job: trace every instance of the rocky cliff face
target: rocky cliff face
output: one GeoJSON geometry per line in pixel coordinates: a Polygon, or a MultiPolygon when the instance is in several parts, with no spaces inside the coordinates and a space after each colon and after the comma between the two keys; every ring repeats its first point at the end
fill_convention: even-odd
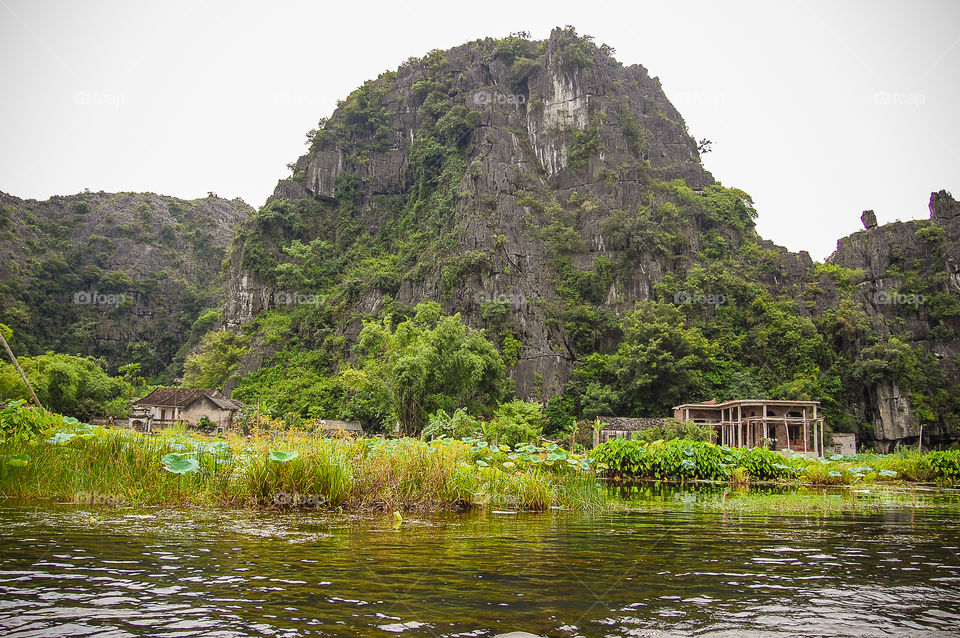
{"type": "MultiPolygon", "coordinates": [[[[899,337],[912,346],[921,348],[935,357],[947,378],[955,382],[958,375],[957,361],[960,354],[960,316],[957,312],[956,298],[960,291],[957,273],[960,262],[960,205],[945,191],[931,194],[929,219],[878,225],[872,211],[865,211],[863,217],[865,229],[838,241],[838,249],[827,259],[828,263],[863,271],[862,281],[858,284],[857,298],[869,316],[874,329],[881,338],[899,337]]],[[[869,387],[862,402],[862,418],[874,426],[874,436],[881,445],[889,447],[898,442],[917,442],[922,424],[927,440],[955,436],[954,432],[931,426],[930,419],[924,419],[911,407],[910,390],[891,380],[884,379],[869,387]]]]}
{"type": "Polygon", "coordinates": [[[98,192],[51,198],[45,201],[23,200],[0,192],[0,321],[14,329],[18,353],[37,354],[50,350],[104,357],[111,366],[140,361],[144,372],[153,376],[164,371],[191,336],[191,326],[204,311],[220,307],[223,292],[220,268],[238,224],[254,211],[243,202],[212,197],[196,200],[185,200],[148,193],[110,193],[98,192]]]}
{"type": "MultiPolygon", "coordinates": [[[[228,329],[248,325],[264,311],[287,306],[292,295],[316,295],[324,327],[297,333],[298,347],[320,347],[321,335],[355,339],[364,318],[405,311],[424,300],[435,300],[506,347],[505,333],[521,345],[511,372],[520,396],[546,399],[562,391],[576,362],[593,351],[609,351],[620,337],[612,320],[645,299],[671,300],[679,285],[723,280],[723,268],[736,268],[737,276],[781,299],[789,299],[812,326],[827,318],[838,326],[833,345],[855,380],[832,407],[870,425],[878,441],[908,440],[928,413],[920,387],[860,360],[860,351],[895,337],[942,360],[943,388],[955,383],[960,313],[952,314],[960,284],[960,243],[956,234],[960,209],[945,192],[931,199],[932,220],[877,227],[875,215],[864,215],[865,230],[840,241],[826,268],[755,235],[750,196],[718,184],[700,163],[698,145],[659,85],[642,66],[621,66],[607,46],[598,46],[569,30],[557,29],[542,43],[518,37],[480,40],[410,61],[355,90],[309,137],[310,150],[295,162],[292,175],[280,181],[266,206],[241,227],[231,253],[223,321],[228,329]],[[903,303],[894,295],[925,294],[931,304],[903,303]],[[869,325],[846,329],[844,321],[865,312],[869,325]]],[[[241,375],[269,363],[272,349],[254,346],[238,370],[241,375]]],[[[716,308],[696,310],[708,322],[716,308]]]]}
{"type": "MultiPolygon", "coordinates": [[[[338,124],[353,117],[350,101],[342,105],[325,126],[324,141],[297,161],[294,177],[280,181],[271,200],[290,201],[307,197],[335,205],[338,180],[354,175],[361,187],[363,203],[358,213],[367,232],[375,235],[384,220],[377,198],[408,195],[417,185],[417,168],[410,156],[433,103],[423,97],[427,86],[438,84],[453,108],[476,114],[477,125],[461,130],[451,142],[464,148],[464,163],[469,166],[455,185],[457,196],[447,212],[457,239],[453,254],[482,253],[485,260],[451,291],[444,291],[441,268],[420,278],[404,275],[392,298],[409,306],[425,299],[439,300],[449,312],[459,311],[473,326],[485,326],[477,300],[502,295],[515,301],[509,308],[525,347],[512,373],[521,394],[533,394],[537,387],[561,388],[569,369],[568,337],[547,319],[545,308],[557,301],[552,274],[544,265],[554,251],[539,231],[549,222],[531,205],[556,201],[578,218],[572,223],[583,247],[573,258],[577,267],[589,267],[600,257],[615,258],[619,252],[601,228],[613,210],[635,210],[653,181],[681,179],[697,191],[715,182],[701,165],[696,142],[689,136],[682,118],[644,67],[619,65],[606,49],[589,46],[569,31],[557,29],[545,43],[518,43],[515,51],[498,52],[494,39],[475,42],[407,64],[378,80],[382,116],[380,142],[337,134],[338,124]],[[373,149],[358,157],[358,144],[373,149]]],[[[237,327],[271,306],[278,284],[241,268],[239,245],[227,284],[226,325],[237,327]]],[[[662,261],[649,251],[631,272],[605,295],[612,308],[629,306],[635,300],[648,298],[665,271],[662,261]]],[[[384,290],[374,290],[355,302],[359,309],[376,312],[384,290]]],[[[697,228],[688,228],[689,251],[697,250],[697,228]]],[[[302,239],[312,238],[308,228],[302,239]]]]}

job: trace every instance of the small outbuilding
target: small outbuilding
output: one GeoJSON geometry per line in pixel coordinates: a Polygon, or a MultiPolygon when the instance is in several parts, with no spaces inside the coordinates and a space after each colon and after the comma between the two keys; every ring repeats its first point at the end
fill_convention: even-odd
{"type": "Polygon", "coordinates": [[[852,433],[835,433],[832,434],[833,440],[833,452],[839,454],[846,456],[857,454],[857,449],[856,434],[852,433]]]}

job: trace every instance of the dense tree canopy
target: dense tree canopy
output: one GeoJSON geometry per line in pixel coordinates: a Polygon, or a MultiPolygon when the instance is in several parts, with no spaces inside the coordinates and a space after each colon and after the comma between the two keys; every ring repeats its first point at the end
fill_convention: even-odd
{"type": "Polygon", "coordinates": [[[378,406],[381,414],[399,425],[401,432],[408,434],[420,433],[428,415],[440,410],[452,412],[461,407],[467,407],[477,414],[486,411],[506,395],[507,387],[504,363],[498,352],[481,331],[472,330],[461,322],[459,315],[445,316],[440,306],[433,302],[424,302],[417,306],[415,315],[393,328],[389,319],[365,324],[357,346],[362,354],[357,365],[347,367],[342,374],[348,385],[355,389],[369,394],[378,406]]]}
{"type": "MultiPolygon", "coordinates": [[[[33,357],[19,357],[18,360],[27,377],[45,408],[81,419],[106,416],[122,416],[126,414],[127,399],[129,386],[123,379],[109,376],[106,371],[106,364],[103,360],[87,357],[50,353],[33,357]]],[[[3,362],[0,366],[0,402],[18,399],[30,400],[29,392],[12,364],[3,362]]]]}

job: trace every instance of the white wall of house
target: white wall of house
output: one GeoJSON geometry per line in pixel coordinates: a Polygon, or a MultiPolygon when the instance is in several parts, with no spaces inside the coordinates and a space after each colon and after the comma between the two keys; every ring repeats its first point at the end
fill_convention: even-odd
{"type": "Polygon", "coordinates": [[[155,421],[173,421],[182,419],[183,408],[179,407],[157,406],[151,406],[148,411],[155,421]]]}
{"type": "Polygon", "coordinates": [[[229,427],[232,423],[233,411],[222,409],[207,398],[202,397],[186,407],[150,406],[148,412],[155,422],[161,422],[184,421],[193,426],[197,425],[204,415],[219,427],[229,427]]]}

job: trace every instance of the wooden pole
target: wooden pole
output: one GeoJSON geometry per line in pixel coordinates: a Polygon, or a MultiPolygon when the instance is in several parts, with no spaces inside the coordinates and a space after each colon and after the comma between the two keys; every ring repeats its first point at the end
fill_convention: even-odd
{"type": "Polygon", "coordinates": [[[44,409],[21,367],[17,359],[14,355],[2,333],[0,333],[0,340],[9,357],[27,388],[35,405],[42,410],[44,409]]]}

